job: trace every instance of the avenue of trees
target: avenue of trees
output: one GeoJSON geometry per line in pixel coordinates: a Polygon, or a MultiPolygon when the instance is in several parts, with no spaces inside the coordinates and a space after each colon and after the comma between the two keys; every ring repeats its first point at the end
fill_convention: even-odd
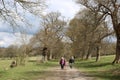
{"type": "Polygon", "coordinates": [[[6,0],[1,0],[0,3],[1,4],[0,9],[0,19],[7,22],[8,23],[14,28],[12,29],[16,29],[16,27],[32,26],[26,18],[26,14],[32,14],[36,16],[40,17],[40,22],[39,27],[40,27],[37,33],[33,35],[33,37],[29,40],[29,44],[27,38],[27,37],[24,31],[21,31],[22,34],[20,38],[21,38],[21,43],[23,43],[19,46],[15,45],[10,45],[9,47],[5,48],[0,47],[0,57],[7,57],[16,59],[17,63],[21,65],[21,64],[25,64],[26,58],[29,56],[35,56],[39,55],[43,56],[42,61],[44,61],[59,58],[63,56],[67,57],[74,56],[83,60],[88,60],[92,57],[96,57],[96,62],[100,60],[100,56],[103,55],[113,55],[116,51],[116,56],[113,62],[113,64],[118,63],[120,58],[120,6],[120,2],[117,0],[77,0],[77,3],[82,5],[86,7],[84,10],[78,12],[74,17],[74,18],[68,21],[58,12],[52,12],[48,13],[45,15],[41,15],[42,11],[45,7],[46,6],[44,0],[29,0],[31,1],[25,0],[9,0],[13,2],[10,2],[6,0]],[[117,44],[116,45],[114,39],[116,35],[117,40],[117,44]],[[26,12],[24,16],[22,12],[26,12]],[[21,26],[21,22],[22,24],[24,26],[21,26]]]}
{"type": "Polygon", "coordinates": [[[77,51],[81,51],[81,54],[80,54],[82,59],[85,59],[83,58],[89,59],[91,57],[92,53],[96,53],[96,61],[100,60],[99,59],[100,53],[100,48],[102,48],[105,41],[104,38],[108,37],[108,36],[113,34],[114,33],[111,29],[111,28],[108,27],[106,22],[104,21],[102,21],[97,24],[96,20],[98,19],[100,15],[94,15],[91,11],[87,10],[83,10],[83,11],[77,14],[73,20],[71,20],[70,25],[68,28],[68,32],[67,34],[69,38],[70,38],[73,43],[72,45],[73,53],[78,53],[80,52],[74,52],[77,51]],[[96,52],[93,52],[94,51],[96,52]]]}
{"type": "Polygon", "coordinates": [[[77,4],[78,3],[83,5],[90,10],[95,14],[97,15],[100,14],[102,15],[98,18],[100,19],[95,19],[97,20],[96,23],[96,24],[103,20],[108,16],[111,18],[113,29],[114,29],[117,40],[116,49],[116,56],[113,62],[113,64],[116,63],[118,63],[120,59],[120,15],[119,17],[120,13],[120,1],[118,0],[77,0],[77,4]]]}

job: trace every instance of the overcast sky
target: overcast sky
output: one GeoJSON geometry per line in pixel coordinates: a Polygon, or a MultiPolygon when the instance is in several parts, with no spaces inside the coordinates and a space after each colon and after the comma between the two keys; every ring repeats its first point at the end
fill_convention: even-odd
{"type": "Polygon", "coordinates": [[[49,6],[48,9],[49,13],[51,11],[59,11],[63,14],[62,15],[68,18],[73,18],[76,13],[77,13],[80,8],[79,9],[79,5],[74,2],[76,0],[48,0],[48,2],[47,2],[49,6]]]}
{"type": "MultiPolygon", "coordinates": [[[[45,11],[45,13],[52,12],[50,11],[55,11],[62,12],[60,13],[68,19],[72,19],[77,12],[81,9],[78,4],[77,4],[72,0],[47,0],[48,2],[47,1],[48,7],[45,11]]],[[[20,32],[17,32],[13,34],[12,31],[13,31],[11,27],[8,27],[10,26],[4,23],[0,22],[0,46],[2,47],[6,47],[12,44],[14,44],[19,43],[18,38],[17,36],[21,35],[18,33],[20,32]]],[[[32,37],[34,33],[36,33],[38,29],[38,27],[39,26],[35,25],[33,28],[32,27],[30,31],[29,29],[29,34],[27,35],[28,37],[28,39],[32,37]]],[[[38,24],[38,23],[37,19],[28,15],[32,22],[32,20],[33,20],[35,24],[38,24]]]]}

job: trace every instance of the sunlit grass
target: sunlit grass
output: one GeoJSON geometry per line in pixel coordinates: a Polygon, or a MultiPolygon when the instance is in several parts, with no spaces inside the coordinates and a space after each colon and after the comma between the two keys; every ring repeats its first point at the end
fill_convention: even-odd
{"type": "Polygon", "coordinates": [[[120,64],[112,65],[112,62],[114,58],[114,56],[104,56],[100,58],[102,59],[101,60],[97,62],[95,62],[95,58],[90,59],[92,60],[84,61],[77,61],[75,66],[80,69],[80,71],[87,74],[87,76],[92,77],[96,77],[96,79],[94,80],[120,80],[120,64]]]}
{"type": "Polygon", "coordinates": [[[44,69],[45,71],[46,69],[57,65],[57,63],[53,62],[39,63],[35,61],[32,59],[32,61],[28,62],[30,61],[27,62],[25,66],[19,66],[12,68],[9,67],[10,64],[12,60],[0,60],[0,80],[33,80],[39,78],[41,76],[43,76],[44,69]]]}
{"type": "MultiPolygon", "coordinates": [[[[29,58],[28,61],[25,66],[18,66],[14,68],[11,68],[9,67],[12,61],[13,60],[7,60],[9,59],[4,60],[0,60],[0,80],[37,80],[41,78],[41,77],[45,77],[47,76],[46,71],[46,69],[51,68],[57,66],[59,66],[59,62],[58,61],[60,60],[54,60],[44,63],[38,63],[37,58],[35,57],[31,57],[33,58],[29,58]]],[[[79,69],[81,73],[85,74],[87,76],[96,78],[94,79],[97,80],[120,80],[120,64],[113,65],[111,64],[114,58],[114,56],[105,56],[100,58],[102,59],[98,62],[95,62],[95,58],[91,58],[93,59],[87,61],[86,59],[85,61],[77,60],[75,62],[75,67],[79,69]]]]}

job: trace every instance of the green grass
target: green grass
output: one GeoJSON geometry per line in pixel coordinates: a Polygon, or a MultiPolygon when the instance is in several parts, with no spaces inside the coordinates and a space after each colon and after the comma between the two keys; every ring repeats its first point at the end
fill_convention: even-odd
{"type": "Polygon", "coordinates": [[[76,61],[75,67],[76,65],[77,69],[78,67],[80,71],[86,74],[86,76],[93,77],[95,77],[95,80],[120,80],[120,64],[113,65],[111,64],[114,58],[113,56],[105,56],[100,58],[102,59],[98,62],[95,62],[95,58],[92,59],[87,61],[76,61]]]}
{"type": "Polygon", "coordinates": [[[36,80],[42,76],[43,76],[44,71],[47,69],[47,68],[56,66],[58,64],[56,62],[52,62],[51,60],[51,62],[41,63],[38,64],[37,62],[33,60],[29,62],[27,62],[25,66],[18,66],[13,68],[9,68],[9,66],[11,62],[11,60],[0,60],[0,80],[36,80]]]}
{"type": "MultiPolygon", "coordinates": [[[[34,57],[31,58],[30,58],[28,62],[27,62],[25,66],[18,66],[14,68],[9,68],[10,64],[13,61],[11,60],[7,60],[9,59],[4,60],[0,60],[0,80],[37,80],[41,78],[41,77],[43,78],[47,76],[46,72],[51,74],[51,72],[47,72],[46,69],[60,65],[58,64],[58,60],[55,60],[44,63],[37,63],[35,60],[37,59],[34,57]]],[[[105,56],[100,58],[102,59],[98,62],[95,62],[95,58],[90,59],[92,60],[84,61],[79,61],[81,60],[75,61],[75,67],[77,67],[80,71],[81,72],[87,76],[90,77],[94,77],[95,79],[96,80],[120,80],[120,64],[112,65],[111,64],[112,60],[113,62],[114,57],[112,56],[105,56]]]]}

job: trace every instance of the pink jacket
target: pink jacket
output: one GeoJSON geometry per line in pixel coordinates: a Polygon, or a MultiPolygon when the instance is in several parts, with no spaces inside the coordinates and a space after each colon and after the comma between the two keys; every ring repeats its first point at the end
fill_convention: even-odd
{"type": "Polygon", "coordinates": [[[61,59],[59,63],[60,64],[65,65],[66,63],[65,59],[61,59]]]}

